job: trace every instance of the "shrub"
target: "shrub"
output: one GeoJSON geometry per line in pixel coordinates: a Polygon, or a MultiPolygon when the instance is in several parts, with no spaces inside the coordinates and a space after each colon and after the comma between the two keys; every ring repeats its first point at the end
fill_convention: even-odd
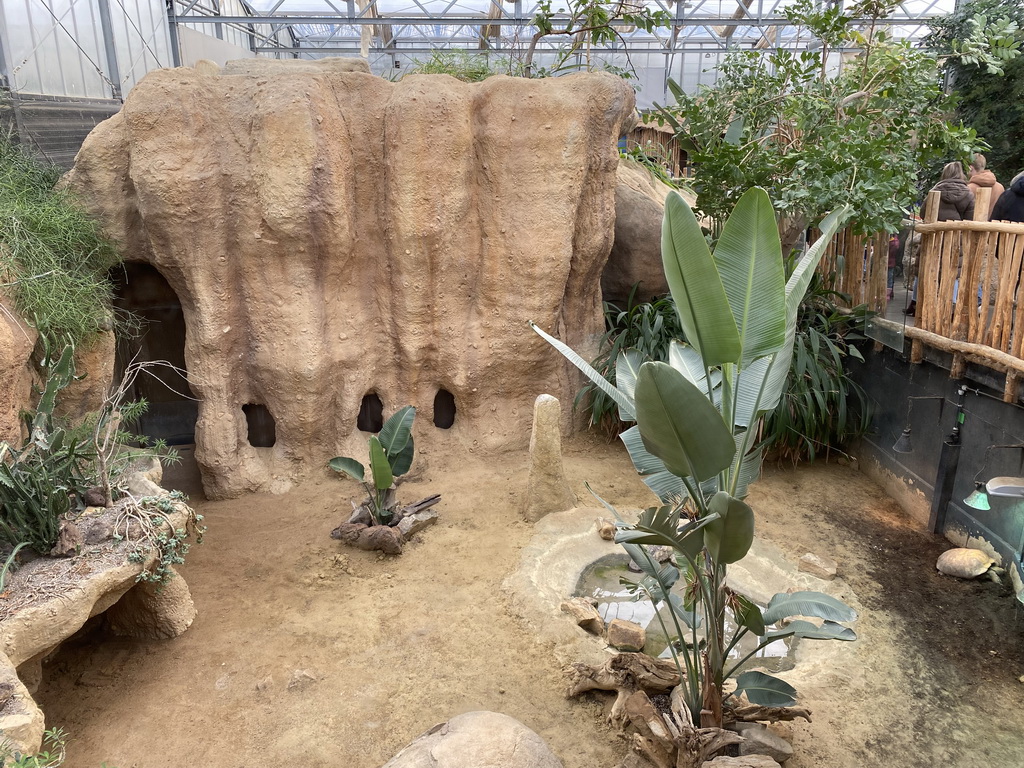
{"type": "Polygon", "coordinates": [[[765,420],[765,448],[779,459],[795,463],[804,459],[813,461],[819,454],[840,451],[852,440],[865,434],[870,427],[871,405],[866,393],[850,376],[846,369],[848,358],[864,360],[853,343],[865,338],[858,330],[872,313],[866,305],[859,305],[849,312],[841,311],[835,300],[849,303],[849,296],[827,289],[820,274],[815,274],[799,309],[792,365],[783,398],[765,420]]]}
{"type": "Polygon", "coordinates": [[[31,321],[41,333],[53,342],[68,339],[77,346],[110,323],[111,287],[105,273],[120,260],[111,243],[103,238],[96,223],[75,205],[69,192],[53,189],[60,175],[59,169],[41,164],[8,137],[0,136],[0,287],[10,287],[18,311],[31,321]]]}
{"type": "Polygon", "coordinates": [[[482,54],[473,54],[463,50],[447,50],[435,49],[430,52],[429,58],[415,61],[414,66],[405,74],[447,74],[465,82],[478,82],[497,74],[517,74],[514,63],[506,58],[498,58],[493,60],[482,54]]]}
{"type": "MultiPolygon", "coordinates": [[[[604,304],[606,331],[600,339],[600,354],[591,363],[611,384],[615,385],[615,367],[620,354],[629,349],[636,349],[644,360],[667,361],[670,342],[674,339],[681,339],[683,334],[671,296],[659,297],[647,302],[635,302],[639,284],[632,289],[624,309],[609,301],[604,304]]],[[[617,406],[609,396],[592,382],[587,382],[579,391],[574,401],[574,408],[583,408],[589,412],[589,426],[594,427],[600,426],[609,432],[619,432],[621,426],[617,413],[617,406]]]]}
{"type": "Polygon", "coordinates": [[[36,411],[25,419],[30,434],[21,447],[16,449],[5,442],[0,442],[0,538],[15,546],[26,541],[38,554],[47,554],[57,542],[61,519],[71,510],[73,498],[83,496],[90,484],[89,478],[90,466],[95,454],[89,441],[53,425],[52,415],[57,393],[74,378],[73,346],[66,346],[57,361],[48,355],[42,363],[48,377],[36,411]]]}

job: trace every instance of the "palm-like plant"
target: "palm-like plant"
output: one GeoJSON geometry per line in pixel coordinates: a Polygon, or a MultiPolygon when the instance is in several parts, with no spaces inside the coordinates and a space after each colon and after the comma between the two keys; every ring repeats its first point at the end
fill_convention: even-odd
{"type": "Polygon", "coordinates": [[[350,457],[336,457],[327,462],[330,468],[342,474],[347,474],[362,483],[368,495],[367,509],[375,525],[389,525],[397,509],[397,503],[393,490],[395,479],[410,470],[414,454],[414,443],[411,433],[415,412],[414,406],[405,406],[390,417],[383,425],[379,434],[370,436],[368,443],[370,478],[366,479],[366,469],[362,463],[350,457]]]}
{"type": "MultiPolygon", "coordinates": [[[[693,733],[709,720],[716,727],[723,725],[724,711],[744,692],[752,704],[776,708],[794,703],[794,690],[784,680],[759,672],[739,673],[734,694],[724,694],[724,682],[745,660],[730,665],[728,655],[740,635],[752,632],[761,637],[760,647],[786,635],[815,639],[854,640],[854,633],[837,622],[855,619],[854,611],[828,595],[807,592],[776,596],[765,611],[726,586],[726,566],[745,557],[753,541],[754,512],[743,501],[748,485],[760,471],[762,452],[757,438],[764,415],[775,408],[782,395],[790,367],[799,304],[826,245],[846,211],[833,212],[821,225],[823,236],[799,261],[787,281],[772,203],[758,187],[743,195],[724,227],[713,255],[691,210],[677,194],[671,193],[666,202],[662,247],[664,268],[688,344],[673,343],[668,363],[648,362],[626,350],[619,354],[615,387],[566,346],[534,326],[535,330],[561,351],[617,403],[621,418],[638,422],[621,436],[637,469],[664,504],[646,510],[634,526],[620,522],[617,537],[647,576],[636,586],[658,605],[665,605],[676,641],[669,645],[681,678],[679,720],[673,727],[693,733]],[[645,551],[645,545],[666,545],[675,549],[677,564],[660,565],[645,551]],[[822,625],[796,620],[782,630],[769,630],[770,624],[794,615],[822,618],[822,625]],[[739,628],[731,639],[725,633],[725,609],[732,606],[739,628]],[[670,592],[685,574],[692,600],[670,592]]],[[[702,751],[688,749],[695,766],[702,751]]]]}

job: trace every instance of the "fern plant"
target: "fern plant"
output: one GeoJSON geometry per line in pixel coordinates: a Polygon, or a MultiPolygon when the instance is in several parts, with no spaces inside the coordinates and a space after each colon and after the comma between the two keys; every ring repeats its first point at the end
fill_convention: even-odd
{"type": "Polygon", "coordinates": [[[815,274],[799,310],[792,365],[784,394],[777,407],[766,417],[764,437],[767,450],[780,460],[795,463],[842,450],[852,440],[865,434],[869,430],[872,412],[870,401],[863,389],[850,375],[846,367],[849,359],[864,360],[854,343],[865,338],[858,330],[873,313],[864,304],[844,313],[837,302],[849,305],[849,296],[827,288],[827,281],[819,274],[815,274]]]}
{"type": "MultiPolygon", "coordinates": [[[[636,295],[640,284],[636,284],[631,291],[624,308],[610,302],[604,303],[606,330],[600,341],[600,353],[591,363],[611,384],[615,385],[615,370],[618,357],[627,350],[634,350],[643,360],[666,361],[672,339],[682,339],[683,334],[671,296],[658,297],[648,302],[636,302],[636,295]]],[[[589,380],[579,391],[574,400],[574,407],[589,412],[588,424],[592,427],[600,427],[613,435],[624,427],[617,414],[617,404],[599,387],[589,380]]]]}

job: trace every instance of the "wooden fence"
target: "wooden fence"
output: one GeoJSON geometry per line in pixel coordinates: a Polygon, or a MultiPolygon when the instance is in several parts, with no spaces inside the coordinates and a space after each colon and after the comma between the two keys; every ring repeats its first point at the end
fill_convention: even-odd
{"type": "MultiPolygon", "coordinates": [[[[991,189],[979,189],[976,199],[974,221],[938,221],[939,192],[929,193],[922,222],[915,224],[913,230],[921,236],[918,273],[915,327],[906,327],[905,334],[913,340],[911,362],[921,362],[924,344],[953,354],[951,377],[962,378],[967,362],[975,362],[1006,373],[1004,400],[1016,401],[1024,374],[1024,258],[1024,223],[988,222],[991,189]]],[[[851,305],[864,303],[884,317],[887,294],[888,235],[856,236],[846,229],[834,237],[818,270],[831,278],[831,287],[851,296],[851,305]]]]}
{"type": "Polygon", "coordinates": [[[869,235],[857,235],[847,228],[836,234],[827,248],[818,269],[819,273],[825,277],[827,286],[850,296],[850,306],[866,304],[873,310],[881,314],[885,313],[887,292],[888,236],[884,233],[869,235]]]}
{"type": "Polygon", "coordinates": [[[975,206],[976,214],[974,221],[937,221],[937,192],[930,195],[923,224],[916,226],[922,236],[919,274],[917,327],[952,339],[986,346],[1024,359],[1024,296],[1018,297],[1024,248],[1024,224],[987,221],[989,189],[980,190],[975,206]]]}

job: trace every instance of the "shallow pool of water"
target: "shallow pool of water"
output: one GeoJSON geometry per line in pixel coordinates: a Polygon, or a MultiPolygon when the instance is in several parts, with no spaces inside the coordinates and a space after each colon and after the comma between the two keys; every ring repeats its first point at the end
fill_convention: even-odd
{"type": "MultiPolygon", "coordinates": [[[[644,651],[653,656],[670,657],[669,640],[656,616],[654,605],[650,600],[636,598],[619,579],[626,578],[633,582],[639,582],[643,575],[628,570],[629,557],[625,553],[606,556],[594,562],[581,573],[574,595],[597,599],[597,609],[606,623],[618,618],[637,623],[646,630],[647,638],[644,651]]],[[[796,641],[793,637],[773,641],[744,664],[744,668],[761,668],[771,672],[778,672],[793,668],[796,641]]],[[[738,660],[753,651],[760,639],[748,632],[730,652],[729,657],[738,660]]],[[[737,627],[731,612],[726,610],[726,642],[730,641],[737,627]]],[[[673,627],[669,609],[663,606],[659,612],[669,630],[673,627]]],[[[682,595],[685,586],[681,580],[673,590],[682,595]]],[[[698,638],[702,635],[698,629],[698,638]]]]}

